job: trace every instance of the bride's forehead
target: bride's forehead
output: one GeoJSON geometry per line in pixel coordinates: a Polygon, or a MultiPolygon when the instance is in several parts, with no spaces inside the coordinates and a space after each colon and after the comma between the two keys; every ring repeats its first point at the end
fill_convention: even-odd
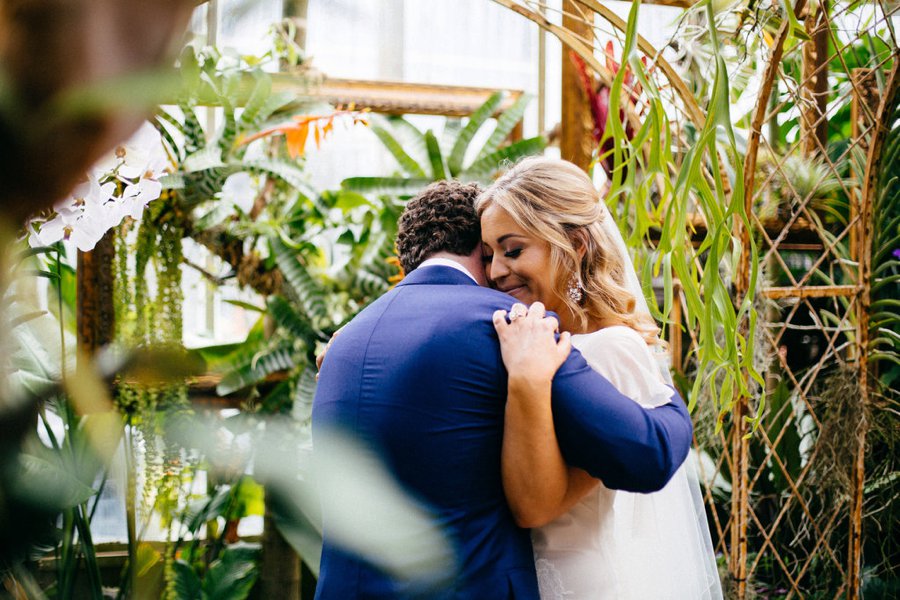
{"type": "Polygon", "coordinates": [[[524,232],[509,212],[501,206],[494,204],[489,207],[482,213],[481,220],[481,224],[483,233],[490,231],[495,233],[502,229],[505,232],[524,232]]]}

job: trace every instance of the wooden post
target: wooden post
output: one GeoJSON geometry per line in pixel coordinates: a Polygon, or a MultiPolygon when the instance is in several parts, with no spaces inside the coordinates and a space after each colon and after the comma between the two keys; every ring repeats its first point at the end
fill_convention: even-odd
{"type": "MultiPolygon", "coordinates": [[[[855,144],[860,148],[867,152],[869,148],[869,140],[862,137],[872,123],[868,115],[874,115],[878,104],[878,90],[874,70],[866,68],[858,68],[851,71],[851,80],[853,84],[853,91],[851,103],[851,144],[855,144]]],[[[850,256],[852,260],[858,260],[862,256],[861,247],[864,243],[859,234],[864,225],[860,220],[855,227],[851,228],[849,239],[850,256]]],[[[854,221],[860,213],[862,200],[860,189],[854,187],[851,191],[850,208],[850,220],[854,221]]],[[[860,181],[866,174],[858,174],[860,181]]]]}
{"type": "Polygon", "coordinates": [[[78,252],[76,275],[76,316],[78,345],[84,357],[90,358],[97,350],[113,341],[115,325],[113,263],[115,255],[114,238],[115,233],[112,229],[102,238],[90,252],[78,252]]]}
{"type": "MultiPolygon", "coordinates": [[[[589,103],[577,70],[570,58],[568,48],[564,45],[562,51],[562,70],[560,152],[563,159],[568,160],[585,170],[589,167],[592,153],[592,134],[593,126],[589,103]]],[[[563,27],[572,33],[588,40],[593,40],[593,31],[591,26],[578,16],[582,14],[582,8],[572,0],[563,0],[563,27]]],[[[587,10],[584,15],[589,19],[593,18],[593,12],[587,10]]]]}
{"type": "Polygon", "coordinates": [[[828,136],[828,120],[824,117],[827,107],[828,96],[830,92],[827,79],[828,69],[829,26],[827,20],[828,0],[808,4],[809,12],[805,20],[805,28],[811,39],[803,45],[803,81],[800,95],[804,101],[801,107],[801,130],[804,152],[807,156],[821,154],[827,146],[828,136]]]}
{"type": "Polygon", "coordinates": [[[294,41],[305,53],[307,38],[307,20],[309,0],[284,0],[284,17],[293,21],[296,27],[296,32],[294,41]]]}
{"type": "Polygon", "coordinates": [[[297,555],[278,530],[270,511],[268,494],[266,500],[266,514],[264,518],[264,533],[262,539],[262,546],[260,570],[260,593],[259,597],[264,599],[301,600],[301,564],[297,555]]]}
{"type": "MultiPolygon", "coordinates": [[[[858,366],[860,401],[864,409],[869,402],[869,318],[872,276],[871,249],[874,226],[874,205],[883,146],[887,133],[889,116],[893,113],[898,86],[900,82],[900,55],[895,53],[892,67],[883,98],[879,101],[874,123],[875,128],[867,142],[867,159],[862,192],[860,196],[858,234],[858,281],[859,285],[857,331],[858,366]]],[[[856,457],[851,474],[850,509],[847,578],[847,600],[859,600],[860,594],[862,555],[862,507],[864,502],[865,454],[867,423],[863,409],[856,436],[856,457]]],[[[866,101],[877,98],[877,87],[861,88],[863,95],[872,97],[860,99],[866,101]]],[[[853,117],[856,124],[858,114],[855,94],[853,117]]],[[[869,103],[870,108],[876,103],[869,103]]]]}

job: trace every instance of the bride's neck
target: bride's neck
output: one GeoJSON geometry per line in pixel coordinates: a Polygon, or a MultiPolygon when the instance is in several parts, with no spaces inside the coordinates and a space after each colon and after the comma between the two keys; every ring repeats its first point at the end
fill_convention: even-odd
{"type": "Polygon", "coordinates": [[[573,334],[584,334],[591,333],[608,326],[616,324],[611,322],[607,323],[604,321],[589,318],[583,326],[580,320],[571,311],[567,310],[564,314],[560,313],[560,331],[567,331],[573,334]]]}

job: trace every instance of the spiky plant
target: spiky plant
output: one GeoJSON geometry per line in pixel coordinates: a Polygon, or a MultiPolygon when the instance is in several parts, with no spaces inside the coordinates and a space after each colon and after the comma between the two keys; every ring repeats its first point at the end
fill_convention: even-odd
{"type": "Polygon", "coordinates": [[[482,183],[489,183],[506,164],[513,163],[521,157],[540,153],[546,146],[545,140],[539,136],[504,144],[522,117],[532,96],[524,94],[496,118],[494,129],[485,143],[469,161],[471,142],[501,106],[505,97],[505,92],[496,92],[466,120],[465,126],[456,120],[448,119],[440,140],[430,128],[424,133],[403,117],[373,118],[370,128],[398,163],[400,174],[387,177],[352,177],[342,181],[342,189],[369,195],[412,196],[430,182],[451,178],[482,183]]]}

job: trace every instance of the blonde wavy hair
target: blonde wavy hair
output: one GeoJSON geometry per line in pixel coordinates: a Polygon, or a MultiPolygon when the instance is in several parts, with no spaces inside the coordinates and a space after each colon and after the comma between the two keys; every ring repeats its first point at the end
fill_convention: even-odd
{"type": "Polygon", "coordinates": [[[575,165],[567,161],[545,157],[528,157],[521,160],[482,193],[475,202],[479,218],[488,207],[495,205],[505,210],[522,229],[532,236],[550,242],[550,276],[559,298],[571,312],[580,332],[588,331],[589,325],[599,323],[625,325],[637,331],[650,345],[659,343],[659,329],[650,315],[636,311],[636,299],[627,289],[624,260],[615,250],[616,246],[601,224],[608,214],[602,209],[599,194],[589,177],[575,165]],[[573,277],[582,285],[583,293],[580,302],[574,301],[567,292],[573,277]],[[583,247],[584,256],[578,256],[583,247]]]}

